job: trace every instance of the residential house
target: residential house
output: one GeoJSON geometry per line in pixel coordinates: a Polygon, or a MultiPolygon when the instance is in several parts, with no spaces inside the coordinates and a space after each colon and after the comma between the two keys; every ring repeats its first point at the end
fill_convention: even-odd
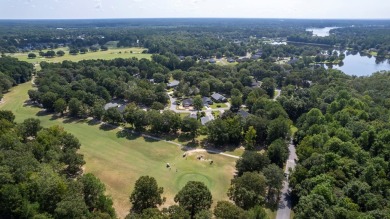
{"type": "Polygon", "coordinates": [[[182,102],[183,107],[187,108],[193,105],[193,99],[189,98],[188,99],[184,99],[182,102]]]}
{"type": "Polygon", "coordinates": [[[218,93],[215,93],[211,95],[211,98],[216,102],[226,102],[227,100],[227,98],[222,95],[218,93]]]}
{"type": "Polygon", "coordinates": [[[167,87],[170,88],[174,88],[178,86],[180,82],[176,80],[173,81],[167,84],[167,87]]]}
{"type": "Polygon", "coordinates": [[[204,117],[201,117],[201,124],[204,125],[209,122],[213,120],[214,120],[214,116],[211,114],[204,117]]]}
{"type": "Polygon", "coordinates": [[[241,109],[237,112],[237,115],[241,116],[244,120],[245,119],[251,114],[246,111],[241,109]]]}
{"type": "Polygon", "coordinates": [[[212,105],[213,103],[212,99],[208,97],[202,97],[202,101],[204,106],[212,105]]]}
{"type": "Polygon", "coordinates": [[[111,108],[117,108],[118,111],[122,113],[123,113],[126,107],[126,105],[124,104],[120,104],[112,102],[108,103],[104,106],[105,111],[106,110],[107,110],[111,108]]]}

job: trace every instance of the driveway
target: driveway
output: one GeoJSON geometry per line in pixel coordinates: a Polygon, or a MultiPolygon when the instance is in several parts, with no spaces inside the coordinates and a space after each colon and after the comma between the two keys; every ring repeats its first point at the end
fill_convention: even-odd
{"type": "Polygon", "coordinates": [[[287,161],[285,170],[284,171],[287,176],[284,182],[283,187],[281,191],[280,201],[279,203],[279,207],[277,211],[276,219],[290,219],[291,209],[291,199],[289,195],[289,184],[288,180],[289,172],[289,168],[294,169],[296,165],[296,162],[297,158],[295,146],[293,144],[291,139],[291,141],[289,145],[289,153],[290,151],[289,157],[287,161]]]}

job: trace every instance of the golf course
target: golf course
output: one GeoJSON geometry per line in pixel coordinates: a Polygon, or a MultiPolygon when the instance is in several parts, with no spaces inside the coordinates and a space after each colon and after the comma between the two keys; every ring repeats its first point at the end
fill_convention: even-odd
{"type": "Polygon", "coordinates": [[[227,200],[228,198],[226,194],[235,170],[235,158],[204,152],[191,152],[186,158],[182,157],[184,152],[179,146],[162,141],[158,141],[141,137],[119,129],[102,127],[100,123],[89,120],[72,120],[55,117],[51,114],[47,114],[40,108],[28,105],[28,98],[27,91],[32,88],[32,83],[28,82],[12,88],[10,92],[4,95],[3,101],[0,105],[0,110],[12,110],[16,117],[16,122],[21,122],[28,117],[39,118],[43,127],[48,127],[56,125],[64,127],[64,129],[78,138],[82,145],[80,151],[84,156],[86,163],[84,167],[85,172],[95,174],[106,186],[108,194],[112,196],[115,208],[119,217],[123,218],[128,214],[130,207],[129,197],[136,181],[141,175],[147,175],[155,177],[159,185],[164,187],[165,207],[174,204],[173,198],[180,189],[190,180],[203,181],[213,194],[213,205],[219,200],[227,200]],[[202,154],[205,160],[196,159],[202,154]],[[213,160],[214,164],[210,165],[209,159],[213,160]],[[165,167],[168,162],[172,168],[165,167]]]}

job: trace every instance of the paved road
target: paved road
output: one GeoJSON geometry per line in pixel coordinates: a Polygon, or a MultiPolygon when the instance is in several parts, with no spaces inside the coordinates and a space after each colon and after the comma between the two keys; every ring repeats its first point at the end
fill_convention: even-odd
{"type": "Polygon", "coordinates": [[[289,184],[288,180],[289,168],[294,169],[296,165],[297,156],[295,147],[291,141],[289,145],[289,150],[290,152],[289,157],[287,161],[285,171],[284,169],[285,174],[286,172],[287,178],[284,182],[282,190],[282,193],[280,197],[279,207],[277,212],[276,219],[290,219],[291,209],[291,202],[288,192],[289,194],[289,184]]]}
{"type": "MultiPolygon", "coordinates": [[[[198,112],[195,110],[179,110],[177,109],[177,105],[176,103],[177,99],[171,96],[174,93],[172,92],[168,92],[169,100],[170,98],[170,103],[169,110],[171,110],[177,113],[185,113],[198,112]]],[[[201,110],[204,112],[219,111],[223,110],[225,111],[230,109],[230,103],[226,102],[228,103],[224,103],[228,106],[227,107],[212,109],[210,108],[205,110],[201,110]]]]}

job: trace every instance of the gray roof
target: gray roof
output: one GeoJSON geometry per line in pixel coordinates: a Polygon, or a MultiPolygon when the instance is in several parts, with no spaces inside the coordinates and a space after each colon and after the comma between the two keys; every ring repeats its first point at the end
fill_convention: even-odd
{"type": "Polygon", "coordinates": [[[193,99],[189,98],[182,101],[182,103],[183,106],[186,105],[190,106],[193,105],[193,99]]]}
{"type": "Polygon", "coordinates": [[[173,87],[178,86],[180,82],[176,80],[173,81],[169,83],[168,82],[168,87],[173,87]]]}
{"type": "Polygon", "coordinates": [[[225,97],[218,93],[215,93],[211,95],[212,98],[216,100],[222,100],[227,99],[225,97]]]}
{"type": "Polygon", "coordinates": [[[208,103],[213,102],[211,98],[207,97],[202,97],[202,101],[204,105],[206,104],[210,104],[208,103]]]}
{"type": "Polygon", "coordinates": [[[107,110],[111,108],[118,107],[119,105],[120,104],[109,102],[111,103],[107,103],[104,107],[105,110],[107,110]]]}
{"type": "Polygon", "coordinates": [[[197,119],[197,114],[196,113],[192,113],[188,116],[191,118],[197,119]]]}
{"type": "Polygon", "coordinates": [[[204,125],[209,122],[213,120],[214,120],[214,116],[210,115],[209,116],[201,117],[201,124],[204,125]]]}
{"type": "Polygon", "coordinates": [[[241,109],[241,111],[240,109],[237,113],[237,115],[239,115],[244,118],[246,118],[251,114],[249,113],[248,112],[241,109]]]}

